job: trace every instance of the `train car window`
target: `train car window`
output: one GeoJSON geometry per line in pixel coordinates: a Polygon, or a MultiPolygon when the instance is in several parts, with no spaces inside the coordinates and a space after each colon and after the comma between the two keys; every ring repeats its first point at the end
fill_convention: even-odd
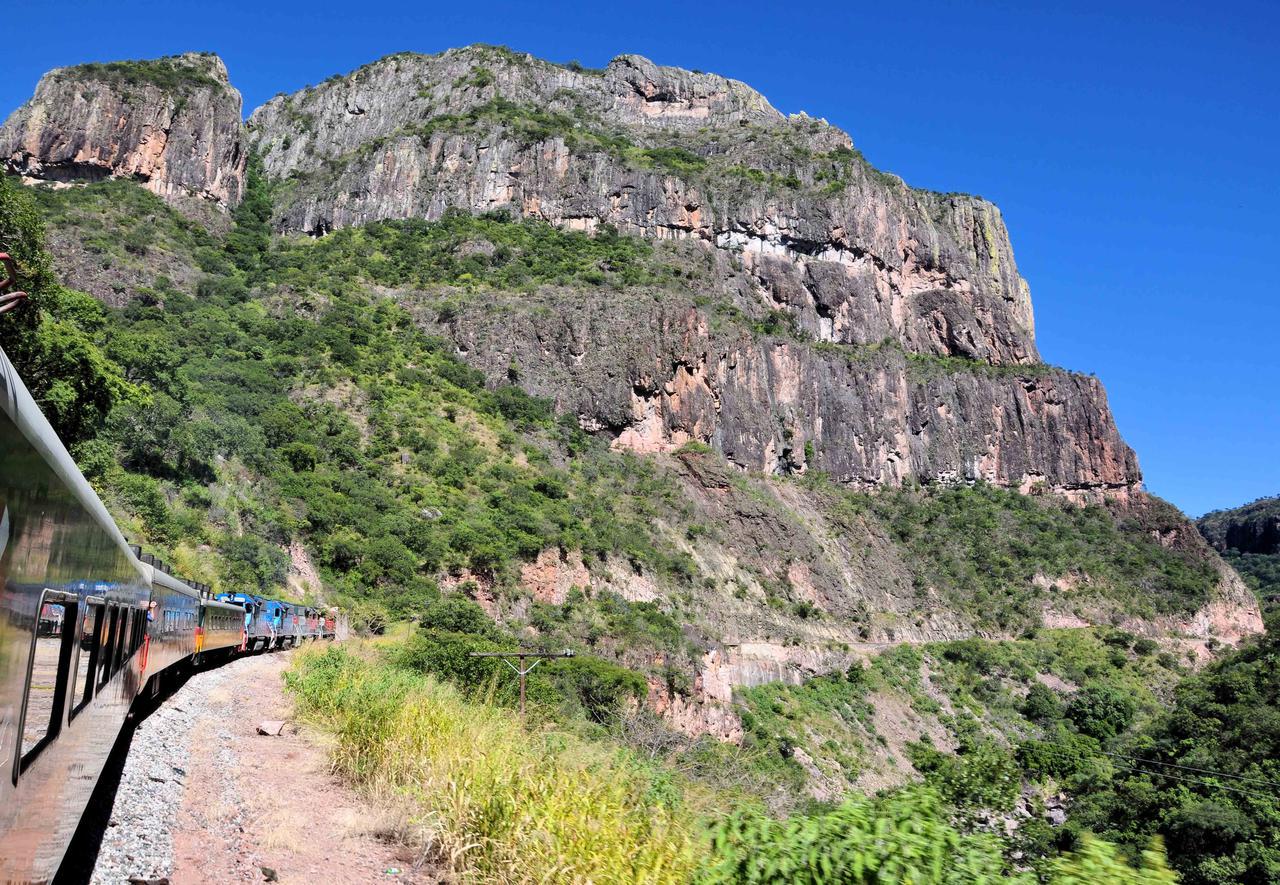
{"type": "Polygon", "coordinates": [[[72,720],[92,698],[93,676],[97,664],[100,635],[105,620],[102,616],[103,607],[101,603],[90,602],[85,605],[81,618],[80,630],[72,692],[74,706],[71,712],[72,720]]]}
{"type": "Polygon", "coordinates": [[[126,659],[126,645],[133,613],[130,609],[122,609],[119,627],[116,634],[116,645],[112,672],[117,672],[126,659]]]}
{"type": "Polygon", "coordinates": [[[106,620],[105,627],[101,634],[101,640],[99,658],[99,671],[97,685],[99,689],[105,685],[112,673],[112,661],[115,637],[117,632],[120,611],[118,606],[109,603],[106,610],[106,620]]]}
{"type": "Polygon", "coordinates": [[[76,604],[57,594],[58,602],[48,601],[49,596],[42,597],[36,621],[23,705],[22,733],[18,774],[29,765],[43,748],[56,737],[61,725],[66,696],[71,655],[76,631],[76,604]]]}

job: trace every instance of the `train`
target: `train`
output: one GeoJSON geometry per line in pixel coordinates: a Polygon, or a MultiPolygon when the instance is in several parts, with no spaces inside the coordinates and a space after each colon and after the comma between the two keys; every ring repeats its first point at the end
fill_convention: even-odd
{"type": "Polygon", "coordinates": [[[246,593],[215,593],[210,586],[177,578],[163,561],[130,545],[37,406],[6,355],[0,349],[0,768],[0,883],[47,883],[54,878],[132,706],[144,695],[160,695],[185,669],[265,650],[299,645],[308,640],[343,638],[346,623],[339,612],[246,593]]]}

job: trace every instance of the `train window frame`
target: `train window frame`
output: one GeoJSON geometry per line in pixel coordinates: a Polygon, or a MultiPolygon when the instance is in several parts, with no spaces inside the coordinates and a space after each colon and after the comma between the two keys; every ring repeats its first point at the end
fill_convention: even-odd
{"type": "Polygon", "coordinates": [[[106,638],[107,642],[102,644],[106,653],[105,657],[100,654],[100,664],[95,693],[105,687],[114,673],[112,660],[120,611],[120,605],[108,601],[106,608],[108,619],[105,633],[100,633],[100,639],[106,638]]]}
{"type": "Polygon", "coordinates": [[[69,613],[73,624],[78,624],[78,597],[71,593],[45,588],[40,595],[35,611],[20,710],[18,718],[12,770],[12,783],[16,785],[20,776],[25,773],[39,756],[59,736],[65,716],[67,697],[67,683],[72,649],[78,628],[68,631],[66,627],[69,613]],[[63,622],[49,723],[42,737],[24,752],[23,744],[27,717],[29,710],[39,629],[39,614],[48,603],[63,606],[63,622]]]}
{"type": "Polygon", "coordinates": [[[140,607],[134,609],[134,616],[133,627],[130,638],[130,648],[129,657],[132,658],[142,646],[142,641],[143,631],[145,623],[146,610],[140,607]]]}
{"type": "Polygon", "coordinates": [[[113,661],[113,674],[119,672],[127,659],[128,638],[132,630],[133,614],[133,609],[126,607],[121,607],[121,617],[120,628],[116,635],[115,650],[113,661]]]}
{"type": "Polygon", "coordinates": [[[77,640],[73,665],[75,674],[71,688],[71,707],[68,717],[68,722],[74,721],[79,714],[90,702],[95,694],[103,628],[105,623],[106,600],[101,597],[86,597],[83,601],[85,615],[92,611],[96,613],[93,626],[93,644],[89,651],[89,660],[86,668],[84,686],[78,701],[76,697],[76,690],[79,686],[79,661],[84,652],[83,646],[84,634],[84,618],[80,617],[77,622],[77,640]]]}

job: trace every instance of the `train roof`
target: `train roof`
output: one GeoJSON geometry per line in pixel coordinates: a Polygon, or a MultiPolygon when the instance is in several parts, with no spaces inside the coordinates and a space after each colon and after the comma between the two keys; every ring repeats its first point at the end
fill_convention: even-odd
{"type": "Polygon", "coordinates": [[[6,354],[0,348],[0,405],[65,486],[119,548],[128,555],[141,577],[148,577],[142,563],[134,556],[127,541],[97,494],[85,478],[27,389],[6,354]]]}
{"type": "Polygon", "coordinates": [[[207,599],[203,601],[204,607],[212,609],[219,609],[235,613],[242,616],[245,611],[244,606],[237,604],[224,602],[214,599],[207,599]]]}
{"type": "Polygon", "coordinates": [[[198,599],[202,596],[200,592],[185,582],[152,565],[139,561],[140,567],[150,574],[151,583],[162,586],[172,591],[198,599]]]}

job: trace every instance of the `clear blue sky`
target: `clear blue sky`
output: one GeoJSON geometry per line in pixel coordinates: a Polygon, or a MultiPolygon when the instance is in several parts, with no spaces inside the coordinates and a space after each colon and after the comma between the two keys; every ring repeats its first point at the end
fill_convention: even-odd
{"type": "Polygon", "coordinates": [[[278,91],[291,91],[397,50],[430,52],[474,42],[501,43],[551,59],[601,66],[619,52],[636,52],[663,63],[718,72],[753,84],[784,112],[806,111],[843,127],[872,162],[918,186],[983,194],[1001,205],[1035,303],[1040,347],[1047,361],[1101,376],[1124,435],[1138,452],[1150,489],[1194,514],[1280,492],[1280,59],[1280,5],[1273,2],[949,2],[803,4],[589,3],[273,2],[202,4],[138,0],[108,15],[97,3],[66,2],[36,22],[7,17],[0,83],[0,114],[25,101],[42,71],[57,65],[204,50],[221,53],[250,110],[278,91]]]}

